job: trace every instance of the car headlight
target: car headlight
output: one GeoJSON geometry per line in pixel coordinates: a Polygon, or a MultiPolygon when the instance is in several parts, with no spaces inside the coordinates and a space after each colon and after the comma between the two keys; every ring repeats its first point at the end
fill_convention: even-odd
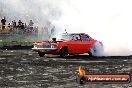
{"type": "Polygon", "coordinates": [[[57,45],[55,44],[51,44],[51,48],[57,48],[57,45]]]}
{"type": "Polygon", "coordinates": [[[36,46],[34,43],[33,48],[37,48],[37,44],[36,46]]]}

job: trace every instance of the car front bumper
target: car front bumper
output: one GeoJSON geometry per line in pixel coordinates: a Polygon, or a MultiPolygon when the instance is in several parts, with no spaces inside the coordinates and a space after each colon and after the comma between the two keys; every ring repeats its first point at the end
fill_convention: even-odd
{"type": "Polygon", "coordinates": [[[58,50],[56,49],[58,48],[32,48],[33,51],[38,52],[48,53],[52,53],[58,50]]]}

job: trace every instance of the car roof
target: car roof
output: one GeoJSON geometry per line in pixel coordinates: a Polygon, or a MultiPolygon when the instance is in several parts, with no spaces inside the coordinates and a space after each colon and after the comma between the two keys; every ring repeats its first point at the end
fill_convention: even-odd
{"type": "Polygon", "coordinates": [[[61,33],[65,35],[66,34],[72,35],[77,34],[81,34],[82,35],[86,33],[61,33]]]}

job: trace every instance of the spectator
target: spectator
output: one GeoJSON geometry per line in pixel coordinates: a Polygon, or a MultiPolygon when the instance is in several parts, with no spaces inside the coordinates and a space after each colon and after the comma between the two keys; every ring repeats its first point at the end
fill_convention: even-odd
{"type": "Polygon", "coordinates": [[[18,22],[18,33],[21,34],[21,30],[22,22],[20,19],[18,22]]]}
{"type": "Polygon", "coordinates": [[[8,23],[8,27],[11,28],[11,23],[8,23]]]}
{"type": "Polygon", "coordinates": [[[13,20],[11,23],[11,27],[13,30],[13,20]]]}
{"type": "Polygon", "coordinates": [[[5,16],[4,17],[1,21],[2,25],[2,30],[6,29],[5,28],[6,21],[5,16]]]}
{"type": "Polygon", "coordinates": [[[33,31],[33,24],[34,24],[32,20],[30,20],[29,25],[30,31],[33,31]]]}
{"type": "Polygon", "coordinates": [[[25,30],[24,23],[22,23],[21,28],[21,34],[24,34],[25,30]]]}
{"type": "Polygon", "coordinates": [[[38,27],[37,25],[35,32],[37,35],[38,33],[38,27]]]}
{"type": "Polygon", "coordinates": [[[13,22],[13,27],[17,28],[16,27],[16,21],[15,20],[11,22],[13,22]]]}
{"type": "Polygon", "coordinates": [[[17,33],[17,29],[16,22],[15,20],[13,21],[12,22],[12,28],[13,34],[16,34],[17,33]]]}
{"type": "Polygon", "coordinates": [[[27,28],[27,24],[25,22],[24,27],[27,28]]]}
{"type": "Polygon", "coordinates": [[[19,20],[18,23],[18,28],[20,28],[22,24],[21,20],[19,20]]]}
{"type": "Polygon", "coordinates": [[[34,27],[33,29],[35,30],[31,31],[34,33],[32,34],[36,36],[38,33],[38,27],[34,27]]]}
{"type": "Polygon", "coordinates": [[[24,29],[25,27],[24,34],[27,35],[28,35],[29,29],[26,23],[24,23],[24,29]]]}

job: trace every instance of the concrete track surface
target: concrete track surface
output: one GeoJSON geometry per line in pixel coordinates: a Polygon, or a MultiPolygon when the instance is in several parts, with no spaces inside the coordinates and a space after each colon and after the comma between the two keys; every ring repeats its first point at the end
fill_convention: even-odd
{"type": "Polygon", "coordinates": [[[99,57],[88,57],[88,55],[83,55],[69,56],[65,59],[66,58],[60,58],[59,56],[53,55],[47,55],[44,57],[39,57],[37,53],[36,53],[31,50],[0,50],[0,88],[47,88],[132,88],[132,82],[125,84],[115,84],[99,83],[95,84],[91,83],[87,83],[83,85],[78,84],[74,78],[74,72],[77,68],[77,67],[81,65],[87,67],[88,71],[88,73],[93,74],[110,74],[110,73],[114,74],[121,73],[132,74],[132,56],[119,56],[99,57]]]}

